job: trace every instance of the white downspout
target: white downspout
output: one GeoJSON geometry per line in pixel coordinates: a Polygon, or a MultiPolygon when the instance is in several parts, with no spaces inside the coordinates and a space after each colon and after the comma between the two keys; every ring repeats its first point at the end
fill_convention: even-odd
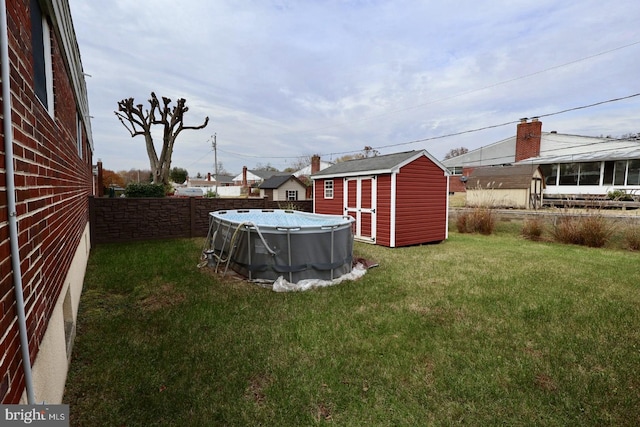
{"type": "Polygon", "coordinates": [[[14,286],[17,313],[21,348],[27,398],[29,404],[35,404],[26,322],[24,298],[23,293],[18,238],[17,216],[13,159],[13,147],[12,116],[10,86],[10,73],[8,47],[8,28],[7,23],[6,0],[0,0],[1,9],[0,14],[0,55],[2,87],[2,100],[6,172],[6,186],[8,217],[14,286]]]}

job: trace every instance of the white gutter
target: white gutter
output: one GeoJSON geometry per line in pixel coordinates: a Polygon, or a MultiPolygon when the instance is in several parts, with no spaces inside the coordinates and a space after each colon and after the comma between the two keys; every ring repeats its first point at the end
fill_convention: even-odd
{"type": "Polygon", "coordinates": [[[9,229],[15,296],[21,348],[27,398],[29,404],[35,404],[35,399],[33,387],[25,313],[25,308],[22,284],[22,277],[18,238],[17,216],[13,159],[13,147],[12,116],[10,86],[10,73],[8,47],[8,32],[6,6],[6,0],[0,0],[0,61],[2,85],[2,99],[4,140],[6,169],[6,187],[9,229]]]}

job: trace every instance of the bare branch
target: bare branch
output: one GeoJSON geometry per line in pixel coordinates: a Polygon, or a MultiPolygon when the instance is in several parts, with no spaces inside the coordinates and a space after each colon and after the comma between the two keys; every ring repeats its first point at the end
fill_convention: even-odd
{"type": "Polygon", "coordinates": [[[149,101],[150,109],[145,111],[142,104],[134,105],[133,97],[118,102],[118,110],[114,112],[118,119],[132,136],[144,135],[148,155],[155,182],[167,183],[170,171],[171,159],[176,138],[181,131],[186,129],[195,130],[202,129],[208,125],[209,117],[199,126],[184,126],[184,115],[189,109],[184,98],[179,98],[175,106],[171,108],[171,99],[167,97],[162,97],[162,105],[154,92],[152,92],[149,101]],[[163,136],[161,153],[158,158],[151,131],[151,125],[163,125],[163,136]]]}

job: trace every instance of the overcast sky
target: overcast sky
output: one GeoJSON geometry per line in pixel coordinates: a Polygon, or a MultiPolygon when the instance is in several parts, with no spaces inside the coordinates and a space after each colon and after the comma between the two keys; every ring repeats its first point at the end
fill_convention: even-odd
{"type": "MultiPolygon", "coordinates": [[[[151,92],[174,99],[186,98],[189,109],[184,124],[199,126],[207,115],[211,119],[206,129],[182,132],[176,143],[172,165],[184,168],[192,175],[213,171],[212,135],[217,133],[218,159],[230,173],[269,164],[281,170],[296,162],[301,157],[319,153],[327,162],[370,146],[383,154],[424,148],[439,160],[454,147],[476,148],[515,135],[515,124],[444,138],[437,137],[497,125],[640,93],[640,3],[636,0],[437,1],[313,0],[119,0],[101,1],[69,0],[87,81],[96,160],[101,159],[105,168],[114,170],[149,169],[143,137],[132,138],[114,115],[119,100],[131,97],[146,106],[151,92]]],[[[640,132],[640,96],[543,118],[543,131],[593,136],[640,132]]]]}

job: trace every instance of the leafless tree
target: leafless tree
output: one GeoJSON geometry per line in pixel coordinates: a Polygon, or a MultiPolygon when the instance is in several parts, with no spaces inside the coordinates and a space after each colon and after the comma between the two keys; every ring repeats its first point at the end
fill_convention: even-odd
{"type": "Polygon", "coordinates": [[[189,129],[194,130],[201,129],[207,126],[210,118],[206,117],[204,123],[198,126],[185,126],[183,121],[185,113],[189,110],[183,97],[178,99],[174,108],[170,107],[171,99],[163,96],[161,103],[152,91],[149,101],[151,109],[143,110],[143,104],[134,105],[134,98],[129,98],[118,102],[118,110],[114,112],[122,124],[130,133],[132,137],[143,135],[145,139],[147,152],[149,159],[154,183],[168,184],[171,167],[171,160],[175,141],[181,131],[189,129]],[[151,130],[153,125],[161,125],[163,129],[162,148],[158,157],[151,130]]]}
{"type": "Polygon", "coordinates": [[[445,155],[444,160],[445,160],[459,156],[468,153],[468,149],[464,147],[457,147],[459,148],[454,148],[452,149],[445,155]]]}

